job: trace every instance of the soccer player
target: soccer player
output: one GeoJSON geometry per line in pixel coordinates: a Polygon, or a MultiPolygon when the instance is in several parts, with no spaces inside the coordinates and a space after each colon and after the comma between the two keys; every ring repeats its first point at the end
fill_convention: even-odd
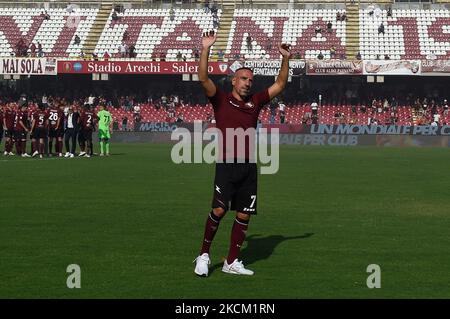
{"type": "Polygon", "coordinates": [[[58,156],[61,157],[63,156],[62,151],[63,153],[63,148],[64,128],[64,116],[65,118],[64,110],[65,106],[62,104],[60,104],[59,109],[59,114],[57,126],[56,131],[57,143],[59,152],[58,156]]]}
{"type": "Polygon", "coordinates": [[[4,128],[3,127],[3,107],[0,106],[0,146],[2,141],[4,128]]]}
{"type": "Polygon", "coordinates": [[[27,105],[23,104],[20,110],[18,109],[15,115],[14,126],[15,140],[17,155],[24,157],[31,157],[26,152],[26,142],[27,134],[29,130],[27,126],[28,120],[28,116],[27,105]]]}
{"type": "Polygon", "coordinates": [[[110,126],[112,122],[112,118],[111,114],[107,111],[105,106],[101,103],[99,106],[100,111],[97,113],[98,125],[99,136],[100,148],[100,156],[104,156],[104,154],[109,157],[109,148],[110,130],[110,126]]]}
{"type": "Polygon", "coordinates": [[[28,123],[27,125],[30,129],[31,150],[31,154],[34,154],[36,150],[35,148],[36,144],[36,140],[37,140],[35,136],[34,131],[31,131],[31,129],[34,113],[35,111],[31,108],[29,108],[28,115],[28,123]]]}
{"type": "Polygon", "coordinates": [[[7,103],[5,106],[4,110],[3,121],[3,127],[5,131],[5,143],[4,156],[9,155],[13,156],[14,154],[12,151],[13,146],[14,130],[14,126],[15,112],[13,107],[13,103],[7,103]]]}
{"type": "Polygon", "coordinates": [[[61,125],[63,125],[64,115],[63,110],[59,107],[52,104],[48,110],[49,126],[48,138],[49,144],[48,142],[49,148],[49,155],[52,156],[53,142],[55,139],[55,153],[60,157],[62,157],[62,146],[61,125]]]}
{"type": "Polygon", "coordinates": [[[194,273],[200,276],[208,276],[209,255],[210,247],[222,218],[229,209],[236,211],[236,217],[232,228],[230,245],[227,258],[224,262],[222,269],[225,273],[241,275],[254,275],[253,271],[245,268],[242,262],[237,259],[246,235],[251,214],[256,214],[257,174],[257,165],[248,160],[251,156],[249,151],[250,145],[246,142],[245,149],[245,163],[239,161],[243,158],[235,154],[235,150],[229,150],[226,146],[226,129],[232,129],[241,128],[245,130],[252,128],[256,130],[258,116],[263,106],[276,96],[282,92],[286,85],[288,77],[290,52],[290,45],[282,44],[278,46],[282,59],[281,67],[276,82],[268,88],[255,94],[250,94],[253,83],[253,72],[247,68],[241,68],[235,71],[232,81],[232,92],[226,93],[219,89],[208,76],[208,60],[211,46],[215,43],[217,36],[213,31],[205,33],[202,38],[202,50],[199,63],[198,76],[205,93],[213,106],[216,126],[222,134],[223,141],[219,148],[224,163],[216,163],[212,208],[207,218],[204,232],[203,243],[199,255],[195,260],[195,266],[194,273]]]}
{"type": "Polygon", "coordinates": [[[95,117],[94,113],[90,109],[89,105],[87,104],[83,107],[85,108],[81,115],[81,130],[79,134],[82,134],[82,139],[81,152],[79,156],[91,157],[92,153],[92,134],[94,130],[95,122],[95,117]],[[87,150],[86,148],[87,145],[87,150]]]}
{"type": "Polygon", "coordinates": [[[34,113],[32,122],[31,131],[36,140],[35,151],[32,156],[34,157],[39,154],[39,158],[43,158],[44,151],[45,149],[45,145],[44,141],[47,136],[47,132],[49,124],[48,112],[46,111],[43,103],[40,103],[37,110],[34,113]]]}

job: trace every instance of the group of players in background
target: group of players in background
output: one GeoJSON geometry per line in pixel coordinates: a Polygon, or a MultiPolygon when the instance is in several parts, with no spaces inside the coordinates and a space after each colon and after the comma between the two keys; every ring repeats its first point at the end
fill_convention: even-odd
{"type": "Polygon", "coordinates": [[[100,156],[109,156],[110,125],[113,118],[103,105],[99,105],[99,112],[95,113],[92,105],[86,104],[78,109],[74,106],[69,106],[40,103],[35,110],[30,109],[27,104],[17,105],[13,103],[8,103],[0,109],[0,144],[4,133],[5,140],[4,151],[5,156],[37,157],[42,158],[46,152],[49,156],[68,157],[74,157],[77,137],[80,148],[79,156],[89,157],[93,155],[93,147],[92,138],[93,132],[98,130],[100,143],[100,156]],[[31,142],[30,154],[27,151],[27,139],[28,135],[31,142]],[[63,140],[65,136],[66,152],[63,156],[63,140]],[[16,153],[13,152],[14,145],[16,153]],[[46,143],[49,148],[46,150],[46,143]]]}

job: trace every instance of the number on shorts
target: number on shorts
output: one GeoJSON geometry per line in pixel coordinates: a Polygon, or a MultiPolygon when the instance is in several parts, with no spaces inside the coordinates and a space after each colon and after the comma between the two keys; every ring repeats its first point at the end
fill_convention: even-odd
{"type": "Polygon", "coordinates": [[[251,197],[252,201],[250,207],[250,208],[254,208],[253,207],[256,201],[256,195],[252,195],[251,197]]]}

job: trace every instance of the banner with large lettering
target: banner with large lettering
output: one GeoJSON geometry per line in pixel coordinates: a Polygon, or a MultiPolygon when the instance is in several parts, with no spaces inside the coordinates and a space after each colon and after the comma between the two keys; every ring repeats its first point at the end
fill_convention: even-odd
{"type": "Polygon", "coordinates": [[[368,75],[421,75],[421,65],[422,65],[420,60],[364,60],[363,74],[368,75]]]}
{"type": "Polygon", "coordinates": [[[359,75],[363,73],[363,61],[359,60],[341,60],[334,59],[330,60],[307,60],[307,69],[306,73],[309,75],[359,75]]]}
{"type": "MultiPolygon", "coordinates": [[[[176,130],[178,128],[185,128],[192,132],[194,131],[194,123],[179,123],[157,122],[141,122],[139,123],[135,123],[135,131],[148,132],[172,132],[176,130]]],[[[204,122],[203,129],[204,131],[207,127],[208,123],[204,122]]]]}
{"type": "MultiPolygon", "coordinates": [[[[298,124],[262,124],[260,128],[265,128],[270,129],[277,128],[280,134],[313,134],[348,135],[410,135],[433,136],[450,136],[450,125],[437,126],[427,125],[410,126],[404,125],[365,125],[343,124],[338,125],[324,124],[314,124],[310,125],[298,124]]],[[[204,129],[211,127],[215,127],[215,124],[207,123],[204,129]]]]}
{"type": "MultiPolygon", "coordinates": [[[[281,67],[281,59],[279,60],[248,60],[242,61],[238,60],[230,62],[230,71],[234,73],[238,69],[242,67],[246,67],[252,69],[254,75],[271,76],[277,76],[281,67]]],[[[289,76],[297,76],[304,75],[306,70],[306,60],[289,60],[289,76]]]]}
{"type": "MultiPolygon", "coordinates": [[[[280,133],[279,140],[279,144],[329,146],[368,146],[387,147],[391,146],[400,147],[450,147],[450,136],[425,136],[403,135],[348,135],[326,134],[290,134],[280,133]]],[[[116,131],[112,136],[112,142],[131,143],[166,143],[173,144],[179,141],[171,139],[171,132],[162,132],[116,131]]],[[[209,144],[209,141],[202,141],[209,144]]],[[[270,143],[270,139],[266,142],[270,143]]]]}
{"type": "Polygon", "coordinates": [[[313,134],[358,135],[412,135],[435,136],[450,136],[450,125],[437,126],[427,125],[409,126],[387,125],[358,125],[344,124],[338,125],[314,124],[310,126],[308,133],[313,134]]]}
{"type": "Polygon", "coordinates": [[[422,70],[422,74],[427,73],[437,73],[446,74],[446,73],[450,74],[450,60],[422,60],[421,63],[422,70]]]}
{"type": "Polygon", "coordinates": [[[19,75],[57,75],[57,62],[55,58],[0,58],[0,74],[19,75]]]}
{"type": "MultiPolygon", "coordinates": [[[[198,62],[192,61],[187,62],[181,61],[166,62],[156,61],[110,61],[58,61],[58,73],[63,74],[91,74],[95,73],[108,74],[198,74],[198,62]]],[[[208,74],[223,75],[228,74],[228,63],[224,62],[210,62],[208,65],[208,74]]]]}

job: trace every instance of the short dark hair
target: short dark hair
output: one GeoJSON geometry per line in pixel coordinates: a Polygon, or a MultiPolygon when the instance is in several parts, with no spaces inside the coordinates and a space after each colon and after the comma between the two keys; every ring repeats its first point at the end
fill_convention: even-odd
{"type": "Polygon", "coordinates": [[[251,68],[247,67],[241,67],[237,69],[234,73],[235,74],[239,71],[243,70],[247,70],[253,73],[253,70],[251,68]]]}

